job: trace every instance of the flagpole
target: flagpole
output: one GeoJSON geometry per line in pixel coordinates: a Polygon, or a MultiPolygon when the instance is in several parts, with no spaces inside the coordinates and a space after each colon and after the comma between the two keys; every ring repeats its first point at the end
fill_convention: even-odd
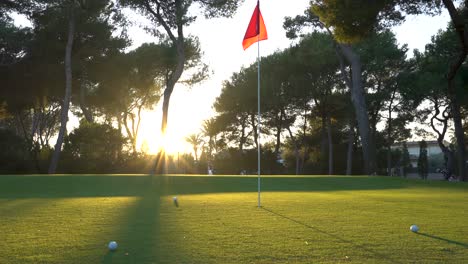
{"type": "Polygon", "coordinates": [[[260,209],[261,205],[261,175],[261,152],[260,131],[261,120],[260,103],[260,44],[259,35],[257,35],[258,53],[258,59],[257,57],[258,65],[258,113],[257,130],[258,160],[258,206],[260,209]]]}
{"type": "Polygon", "coordinates": [[[248,26],[242,43],[244,50],[246,49],[254,43],[255,37],[257,37],[257,45],[258,81],[258,108],[257,131],[257,135],[258,159],[258,170],[257,168],[258,176],[258,207],[261,208],[261,136],[261,122],[260,95],[261,97],[260,88],[260,44],[260,40],[264,40],[268,38],[266,29],[260,10],[260,5],[259,0],[257,0],[257,5],[248,26]]]}

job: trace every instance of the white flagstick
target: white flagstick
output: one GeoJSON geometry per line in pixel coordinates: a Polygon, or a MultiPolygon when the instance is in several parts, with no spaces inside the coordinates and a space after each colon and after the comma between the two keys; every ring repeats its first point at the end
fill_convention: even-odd
{"type": "Polygon", "coordinates": [[[261,189],[260,184],[261,162],[261,150],[260,145],[261,147],[260,136],[260,124],[261,120],[260,103],[260,42],[259,38],[260,32],[257,36],[258,40],[257,39],[258,49],[258,100],[258,114],[257,129],[257,133],[258,153],[258,206],[260,209],[261,205],[261,189]]]}

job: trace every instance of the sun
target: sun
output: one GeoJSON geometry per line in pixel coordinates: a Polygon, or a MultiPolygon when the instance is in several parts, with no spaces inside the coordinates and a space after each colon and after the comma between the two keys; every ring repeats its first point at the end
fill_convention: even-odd
{"type": "Polygon", "coordinates": [[[142,114],[142,119],[140,131],[137,140],[137,145],[139,149],[150,154],[156,154],[163,150],[170,155],[174,155],[180,153],[191,153],[191,146],[185,141],[185,137],[191,132],[187,130],[183,123],[175,122],[178,120],[170,120],[166,133],[163,137],[160,130],[160,123],[157,117],[159,112],[147,112],[142,114]]]}
{"type": "Polygon", "coordinates": [[[145,151],[149,154],[157,154],[162,150],[169,155],[173,155],[179,153],[185,153],[190,152],[190,148],[187,142],[185,142],[185,137],[181,136],[177,133],[170,134],[172,132],[168,130],[165,136],[162,136],[160,131],[155,128],[148,129],[142,130],[141,134],[138,138],[137,143],[142,151],[145,151]]]}
{"type": "Polygon", "coordinates": [[[178,153],[182,153],[191,152],[187,148],[186,144],[183,138],[177,138],[176,136],[168,134],[164,137],[159,133],[153,133],[154,136],[142,136],[141,142],[141,148],[143,151],[145,145],[147,154],[157,154],[162,150],[169,155],[173,155],[178,153]]]}
{"type": "Polygon", "coordinates": [[[199,86],[188,89],[182,85],[178,84],[172,95],[169,108],[167,130],[165,137],[162,137],[160,130],[162,114],[162,100],[150,110],[142,111],[141,118],[141,123],[137,140],[137,148],[141,148],[143,144],[147,150],[147,153],[154,154],[159,153],[162,148],[169,154],[193,153],[193,148],[190,144],[186,142],[185,138],[191,134],[200,134],[203,121],[209,119],[215,114],[212,105],[217,95],[214,93],[215,89],[207,89],[207,87],[216,87],[216,82],[208,82],[203,86],[199,86]]]}

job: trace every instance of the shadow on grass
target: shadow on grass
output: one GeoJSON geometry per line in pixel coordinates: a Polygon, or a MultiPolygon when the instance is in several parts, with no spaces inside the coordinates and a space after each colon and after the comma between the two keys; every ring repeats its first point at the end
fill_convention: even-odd
{"type": "Polygon", "coordinates": [[[435,239],[447,242],[447,243],[456,245],[461,246],[465,248],[468,248],[468,244],[452,240],[451,240],[437,236],[425,233],[418,232],[415,234],[419,235],[434,239],[435,239]]]}
{"type": "Polygon", "coordinates": [[[260,207],[264,210],[272,214],[307,228],[319,233],[326,235],[332,238],[345,243],[350,244],[354,247],[358,248],[364,251],[364,252],[368,252],[372,254],[377,258],[379,258],[383,262],[398,263],[402,263],[395,260],[390,256],[379,253],[367,247],[360,245],[358,245],[349,240],[347,240],[339,236],[325,231],[318,228],[299,221],[290,217],[283,215],[272,210],[264,207],[260,207]]]}
{"type": "Polygon", "coordinates": [[[110,251],[103,257],[102,264],[109,264],[113,263],[113,259],[115,254],[115,252],[112,252],[110,251]]]}
{"type": "MultiPolygon", "coordinates": [[[[71,197],[104,197],[127,196],[142,196],[141,192],[152,182],[153,177],[145,175],[74,175],[52,176],[48,175],[26,176],[0,175],[0,198],[48,198],[71,197]]],[[[262,191],[271,191],[275,192],[286,191],[335,191],[391,189],[404,188],[408,185],[403,181],[390,178],[386,179],[379,177],[337,177],[333,176],[315,177],[297,177],[275,176],[275,177],[262,177],[262,191]]],[[[239,192],[257,192],[257,178],[253,176],[153,176],[166,186],[161,191],[161,195],[182,194],[193,194],[239,192]]]]}
{"type": "Polygon", "coordinates": [[[157,183],[153,183],[149,180],[146,185],[140,189],[138,200],[129,211],[127,219],[123,219],[120,223],[120,233],[115,234],[119,245],[118,249],[114,252],[108,252],[102,259],[102,264],[121,263],[130,263],[134,264],[141,263],[158,263],[158,244],[160,225],[159,221],[160,213],[160,190],[157,183]]]}

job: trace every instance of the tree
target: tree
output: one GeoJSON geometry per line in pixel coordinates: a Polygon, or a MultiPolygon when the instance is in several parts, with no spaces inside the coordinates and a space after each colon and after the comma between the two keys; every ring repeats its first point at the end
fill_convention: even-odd
{"type": "Polygon", "coordinates": [[[239,151],[243,151],[245,146],[249,146],[255,143],[256,139],[255,123],[251,121],[253,116],[256,112],[256,104],[257,100],[256,95],[256,80],[255,65],[252,65],[247,68],[242,68],[239,72],[232,75],[230,80],[224,82],[220,96],[217,97],[214,104],[215,111],[219,114],[216,118],[217,124],[221,130],[226,132],[227,139],[230,143],[238,145],[239,151]],[[252,135],[254,139],[252,141],[252,135]]]}
{"type": "MultiPolygon", "coordinates": [[[[444,158],[446,162],[446,169],[450,174],[455,171],[455,157],[453,152],[445,142],[446,132],[448,131],[450,122],[453,118],[453,107],[449,92],[446,88],[446,84],[445,75],[446,71],[445,64],[448,59],[456,54],[456,37],[453,29],[450,26],[446,31],[442,31],[432,37],[431,43],[427,44],[424,53],[416,52],[414,57],[411,63],[412,67],[410,71],[403,80],[402,85],[402,89],[406,98],[414,102],[414,106],[420,104],[425,107],[422,108],[418,118],[423,122],[427,122],[436,135],[438,144],[444,154],[444,158]]],[[[457,94],[460,101],[466,100],[467,97],[463,91],[463,78],[459,76],[456,83],[457,94]]],[[[462,170],[458,169],[459,176],[462,176],[462,170]]]]}
{"type": "MultiPolygon", "coordinates": [[[[362,63],[359,54],[357,54],[352,45],[347,43],[331,42],[335,49],[336,55],[340,62],[341,75],[345,84],[349,87],[352,102],[354,107],[359,130],[362,147],[364,162],[364,169],[367,174],[373,174],[375,171],[375,147],[374,140],[370,132],[369,119],[365,97],[365,92],[362,83],[362,63]],[[346,70],[345,60],[349,65],[349,71],[346,70]]],[[[326,30],[332,37],[335,34],[330,29],[329,25],[323,23],[323,18],[313,13],[312,9],[306,11],[304,16],[298,16],[295,18],[286,18],[283,26],[287,29],[287,36],[291,38],[296,38],[298,33],[304,26],[309,25],[326,30]]]]}
{"type": "MultiPolygon", "coordinates": [[[[344,105],[348,104],[341,92],[344,88],[337,72],[339,66],[329,34],[316,32],[305,37],[296,45],[283,51],[276,52],[262,59],[262,97],[270,99],[262,101],[262,134],[275,137],[274,149],[273,153],[279,158],[280,152],[293,154],[294,162],[288,162],[289,166],[293,166],[296,174],[304,173],[305,166],[309,159],[315,143],[311,138],[315,136],[315,127],[320,128],[323,133],[321,139],[322,151],[313,152],[321,155],[320,160],[325,165],[323,170],[313,172],[324,173],[328,169],[328,173],[334,173],[336,165],[334,151],[340,139],[336,137],[342,126],[341,121],[345,115],[344,105]],[[322,120],[321,124],[317,119],[322,120]]],[[[222,93],[216,100],[214,107],[218,114],[217,120],[224,120],[221,130],[227,133],[232,143],[238,144],[241,156],[250,151],[247,147],[257,147],[256,137],[255,114],[256,95],[255,91],[256,83],[255,64],[247,68],[243,68],[224,83],[222,93]]]]}
{"type": "MultiPolygon", "coordinates": [[[[119,124],[122,124],[126,132],[132,143],[132,148],[136,154],[136,145],[141,119],[141,113],[143,109],[151,109],[158,102],[162,95],[162,91],[168,78],[167,73],[172,68],[175,63],[174,58],[175,50],[168,42],[164,41],[160,43],[146,43],[131,52],[124,54],[118,54],[109,58],[96,68],[99,73],[97,77],[100,81],[91,99],[92,103],[103,110],[108,116],[117,118],[119,124]]],[[[200,65],[200,53],[199,44],[197,39],[187,38],[185,43],[186,65],[186,69],[191,69],[200,65]]],[[[194,79],[186,81],[196,81],[194,79]]]]}
{"type": "Polygon", "coordinates": [[[458,36],[459,43],[458,56],[449,60],[450,62],[449,69],[446,77],[448,88],[447,88],[451,104],[451,108],[455,129],[455,136],[457,140],[458,166],[460,179],[464,181],[468,181],[468,176],[466,170],[466,152],[465,139],[462,122],[462,117],[460,107],[459,94],[456,88],[456,77],[465,61],[468,54],[468,23],[467,25],[466,20],[468,13],[466,0],[461,10],[454,9],[453,1],[449,0],[442,0],[449,13],[458,36]]]}
{"type": "MultiPolygon", "coordinates": [[[[38,156],[39,148],[44,147],[48,148],[48,141],[55,131],[56,111],[54,111],[57,105],[53,104],[47,105],[40,94],[43,92],[38,90],[36,84],[30,80],[38,77],[37,70],[28,70],[32,68],[31,63],[35,68],[40,66],[32,62],[33,50],[36,44],[34,33],[31,28],[17,28],[7,14],[11,10],[7,8],[4,16],[0,16],[0,63],[0,95],[2,108],[7,114],[1,118],[4,126],[14,132],[23,139],[26,144],[29,155],[28,160],[34,161],[37,173],[41,172],[38,156]]],[[[19,12],[23,10],[19,8],[14,10],[19,12]]]]}
{"type": "Polygon", "coordinates": [[[374,139],[376,139],[377,127],[378,123],[385,121],[385,126],[386,136],[383,144],[386,148],[387,156],[387,172],[390,173],[392,168],[391,147],[394,142],[405,140],[409,135],[409,130],[404,127],[412,118],[409,106],[403,99],[398,85],[398,81],[401,73],[408,67],[405,61],[407,49],[406,44],[400,48],[393,33],[388,30],[383,30],[382,32],[370,34],[367,38],[356,45],[363,61],[363,76],[367,97],[371,131],[374,139]]]}
{"type": "Polygon", "coordinates": [[[85,120],[80,120],[80,126],[72,131],[66,138],[64,146],[64,156],[69,158],[74,165],[70,165],[67,169],[82,170],[85,168],[85,171],[94,173],[101,172],[112,172],[112,168],[116,166],[119,160],[118,158],[126,141],[121,132],[109,125],[105,124],[90,123],[85,120]],[[79,165],[78,167],[75,163],[79,165]]]}
{"type": "Polygon", "coordinates": [[[0,173],[6,174],[11,173],[25,173],[29,172],[28,167],[27,159],[29,154],[27,145],[25,140],[11,131],[4,129],[0,129],[0,147],[2,150],[0,153],[0,173]]]}
{"type": "Polygon", "coordinates": [[[206,120],[203,122],[202,131],[203,136],[207,137],[209,139],[205,141],[208,145],[208,154],[207,152],[208,157],[207,158],[210,166],[213,159],[213,154],[218,152],[218,139],[217,137],[220,132],[215,118],[211,118],[211,119],[206,120]]]}
{"type": "MultiPolygon", "coordinates": [[[[315,32],[304,37],[299,44],[296,50],[292,54],[297,61],[294,67],[295,71],[291,74],[303,79],[302,81],[305,86],[299,90],[304,91],[297,103],[298,107],[310,107],[311,111],[311,116],[316,116],[321,118],[321,156],[320,158],[324,174],[328,166],[328,174],[334,174],[334,152],[333,127],[337,125],[337,121],[341,116],[345,107],[344,93],[339,92],[344,90],[340,76],[337,72],[339,68],[339,62],[336,56],[334,48],[331,44],[332,40],[328,34],[324,33],[315,32]]],[[[296,81],[291,85],[297,85],[296,81]]],[[[302,136],[305,137],[305,131],[302,136]]],[[[302,110],[307,112],[307,109],[302,110]]]]}
{"type": "Polygon", "coordinates": [[[68,117],[68,109],[73,110],[73,106],[79,105],[87,119],[91,120],[88,107],[85,103],[84,96],[101,81],[94,78],[93,74],[89,74],[88,69],[100,59],[126,46],[126,40],[121,36],[113,36],[117,14],[111,2],[107,0],[91,1],[48,1],[37,0],[33,1],[21,1],[15,10],[24,14],[29,18],[33,25],[33,29],[21,29],[31,36],[28,42],[19,41],[19,38],[8,38],[9,44],[24,47],[19,54],[14,56],[16,60],[3,69],[0,73],[8,105],[8,110],[14,114],[28,133],[24,134],[36,156],[39,148],[48,151],[50,138],[59,131],[54,158],[49,167],[56,167],[61,148],[63,137],[66,132],[64,128],[68,117]],[[75,13],[74,34],[69,34],[71,12],[75,13]],[[68,35],[73,35],[73,45],[67,45],[68,35]],[[67,62],[66,73],[67,79],[63,74],[64,63],[67,62]],[[61,130],[57,126],[57,121],[61,117],[61,130]],[[3,84],[3,72],[7,78],[3,84]],[[72,85],[80,89],[69,89],[72,85]],[[64,82],[67,89],[63,92],[64,82]],[[63,54],[67,54],[67,60],[65,60],[63,54]]]}
{"type": "Polygon", "coordinates": [[[419,154],[417,166],[418,166],[418,172],[421,178],[426,180],[427,179],[428,171],[428,162],[427,145],[426,141],[422,140],[419,144],[420,151],[419,149],[419,154]]]}
{"type": "MultiPolygon", "coordinates": [[[[313,0],[311,4],[313,12],[319,15],[325,24],[334,27],[335,31],[335,35],[340,42],[351,43],[359,42],[366,38],[376,30],[391,26],[404,20],[406,14],[435,14],[440,13],[441,1],[411,0],[396,0],[374,1],[361,0],[351,1],[329,0],[313,0]]],[[[442,2],[453,2],[451,0],[442,2]]]]}
{"type": "Polygon", "coordinates": [[[233,0],[194,0],[190,1],[176,0],[165,1],[155,0],[119,0],[124,5],[134,9],[147,16],[153,22],[158,26],[152,31],[158,35],[164,33],[169,38],[172,45],[176,51],[175,57],[177,60],[175,66],[167,72],[168,78],[164,92],[163,104],[162,108],[163,112],[161,128],[162,134],[165,134],[168,120],[168,113],[170,98],[174,89],[175,85],[179,80],[183,72],[186,61],[184,28],[197,19],[189,15],[188,11],[192,4],[196,3],[200,6],[206,18],[211,18],[221,16],[230,16],[234,13],[240,2],[233,0]],[[164,28],[161,31],[159,27],[164,28]]]}
{"type": "Polygon", "coordinates": [[[296,46],[281,52],[277,52],[263,59],[263,69],[262,74],[263,86],[263,91],[262,96],[271,99],[263,101],[262,105],[263,113],[263,118],[265,122],[263,126],[264,130],[262,133],[269,134],[269,130],[274,129],[276,139],[275,152],[278,157],[281,146],[281,134],[283,130],[286,130],[289,136],[289,140],[294,149],[295,163],[295,170],[296,174],[302,173],[307,148],[303,145],[308,121],[306,116],[310,114],[310,104],[312,92],[309,88],[313,85],[307,77],[311,71],[305,62],[312,56],[300,60],[300,49],[301,43],[296,46]],[[295,126],[297,130],[293,132],[295,126]]]}
{"type": "Polygon", "coordinates": [[[72,94],[73,71],[72,58],[73,53],[78,56],[80,52],[86,54],[88,59],[91,55],[85,51],[89,50],[82,47],[82,39],[90,39],[90,35],[94,35],[92,30],[84,25],[86,25],[96,20],[96,16],[100,16],[100,19],[107,21],[105,15],[109,16],[109,13],[105,13],[103,17],[101,13],[112,5],[106,0],[94,1],[90,2],[79,0],[72,0],[68,1],[55,1],[39,4],[44,10],[36,10],[33,17],[35,22],[38,26],[38,30],[43,30],[47,33],[58,34],[60,39],[67,39],[65,47],[65,56],[63,62],[65,69],[65,91],[62,103],[60,122],[61,123],[57,139],[49,168],[49,173],[55,173],[59,159],[65,134],[72,94]],[[68,25],[66,29],[63,28],[63,23],[68,25]]]}
{"type": "Polygon", "coordinates": [[[72,88],[72,67],[71,56],[74,38],[75,30],[75,1],[71,1],[68,5],[67,9],[69,13],[68,16],[68,32],[65,55],[65,76],[66,80],[65,85],[65,93],[63,102],[61,110],[61,114],[60,121],[61,124],[57,140],[54,149],[54,151],[49,168],[48,173],[51,174],[55,173],[59,159],[66,130],[66,127],[68,119],[69,105],[70,105],[72,88]]]}
{"type": "Polygon", "coordinates": [[[202,136],[199,134],[191,134],[185,138],[186,142],[187,142],[192,145],[193,150],[194,152],[195,162],[199,161],[198,160],[198,149],[199,147],[203,142],[202,136]]]}
{"type": "Polygon", "coordinates": [[[25,54],[29,54],[30,47],[32,40],[32,33],[30,28],[19,28],[14,25],[12,19],[8,17],[4,17],[0,16],[0,50],[2,51],[0,54],[0,67],[11,66],[19,62],[24,59],[25,54]]]}
{"type": "Polygon", "coordinates": [[[411,168],[411,164],[410,157],[406,142],[403,142],[402,155],[401,159],[401,163],[400,165],[402,169],[403,176],[406,178],[409,168],[411,168]]]}
{"type": "Polygon", "coordinates": [[[468,23],[466,23],[466,16],[468,13],[466,2],[464,2],[458,10],[455,6],[453,2],[462,2],[449,0],[435,1],[414,0],[408,1],[399,0],[379,1],[348,1],[326,0],[316,0],[313,5],[314,11],[318,13],[323,17],[327,24],[335,28],[339,38],[345,41],[352,42],[360,41],[373,31],[403,21],[405,17],[404,14],[437,14],[443,6],[447,9],[450,15],[452,24],[455,29],[458,40],[456,55],[447,60],[449,66],[445,76],[448,94],[450,99],[451,108],[455,129],[455,134],[457,141],[458,165],[462,180],[467,180],[466,169],[466,163],[465,142],[459,101],[456,86],[456,76],[466,59],[468,52],[468,23]],[[353,5],[362,6],[358,10],[363,10],[364,14],[353,14],[354,10],[353,5]]]}

